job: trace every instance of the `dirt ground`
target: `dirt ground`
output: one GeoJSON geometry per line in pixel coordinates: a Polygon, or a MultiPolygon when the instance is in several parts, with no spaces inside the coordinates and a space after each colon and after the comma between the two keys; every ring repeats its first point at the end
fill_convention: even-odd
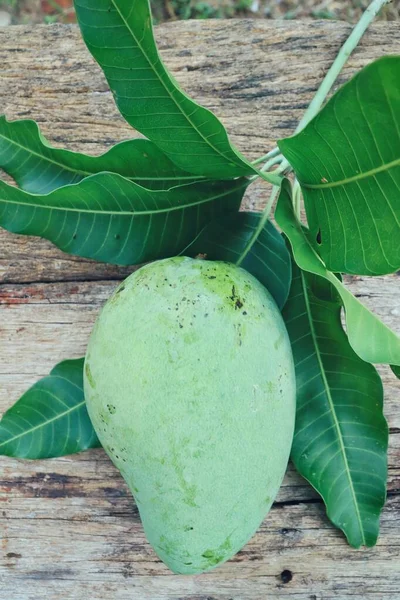
{"type": "MultiPolygon", "coordinates": [[[[299,19],[309,18],[330,19],[340,19],[355,22],[371,0],[195,0],[151,0],[156,22],[174,19],[197,18],[224,18],[243,17],[299,19]]],[[[6,25],[13,23],[74,22],[75,18],[72,0],[0,0],[0,24],[6,25]]],[[[400,0],[394,0],[391,4],[385,7],[380,15],[380,19],[391,20],[400,20],[400,0]]]]}

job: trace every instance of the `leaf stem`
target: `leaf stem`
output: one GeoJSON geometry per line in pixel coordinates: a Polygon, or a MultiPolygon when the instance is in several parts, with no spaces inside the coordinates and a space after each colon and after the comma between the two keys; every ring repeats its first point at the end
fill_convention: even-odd
{"type": "Polygon", "coordinates": [[[271,172],[266,173],[262,170],[259,170],[257,175],[249,179],[252,181],[257,178],[260,177],[269,183],[270,183],[274,186],[276,186],[280,187],[282,179],[282,175],[280,173],[281,171],[280,166],[279,168],[271,172]]]}
{"type": "Polygon", "coordinates": [[[388,4],[392,0],[373,0],[366,9],[341,48],[329,70],[326,74],[315,95],[299,123],[295,131],[296,134],[305,127],[314,117],[318,113],[331,89],[348,59],[359,43],[362,37],[369,26],[385,4],[388,4]]]}
{"type": "Polygon", "coordinates": [[[266,206],[263,211],[258,225],[256,229],[253,233],[251,237],[243,251],[236,262],[237,265],[240,266],[253,246],[258,237],[264,228],[267,221],[273,205],[276,198],[280,190],[280,186],[274,185],[271,192],[270,197],[266,206]]]}
{"type": "MultiPolygon", "coordinates": [[[[316,93],[295,130],[295,134],[303,129],[318,113],[341,71],[349,57],[357,46],[364,33],[384,5],[392,0],[373,0],[364,12],[347,39],[340,49],[333,63],[326,74],[316,93]]],[[[258,159],[251,164],[255,165],[267,161],[251,180],[255,180],[259,176],[274,184],[267,204],[262,213],[259,224],[236,263],[237,265],[241,264],[256,241],[267,221],[275,200],[280,191],[280,186],[283,175],[287,175],[292,170],[289,162],[281,156],[279,148],[277,147],[258,159]],[[276,170],[268,174],[263,172],[276,164],[280,164],[276,170]]],[[[293,191],[293,199],[296,214],[300,221],[300,209],[301,203],[300,186],[296,179],[293,191]]]]}
{"type": "Polygon", "coordinates": [[[271,167],[276,165],[280,165],[283,160],[283,157],[280,153],[278,156],[270,158],[262,167],[259,171],[268,171],[271,167]]]}
{"type": "Polygon", "coordinates": [[[266,154],[253,161],[252,164],[255,165],[259,164],[267,160],[275,157],[279,155],[280,151],[278,147],[275,147],[275,148],[266,154]]]}
{"type": "Polygon", "coordinates": [[[280,166],[284,158],[280,153],[279,155],[269,159],[258,171],[258,174],[250,177],[250,181],[255,181],[260,177],[275,186],[280,186],[282,178],[280,166]],[[266,173],[273,165],[279,165],[279,167],[271,172],[266,173]]]}
{"type": "MultiPolygon", "coordinates": [[[[277,183],[273,184],[269,199],[261,215],[260,221],[256,229],[253,233],[246,246],[236,262],[239,267],[247,255],[258,238],[268,220],[271,211],[274,203],[280,191],[285,169],[287,167],[281,165],[276,170],[271,173],[277,180],[277,183]]],[[[258,178],[258,176],[263,176],[263,170],[268,167],[265,164],[260,170],[258,175],[251,178],[253,180],[258,178]]]]}
{"type": "MultiPolygon", "coordinates": [[[[320,110],[325,100],[332,88],[336,80],[348,59],[359,43],[366,30],[383,7],[384,5],[389,4],[392,0],[373,0],[366,9],[339,51],[334,61],[325,76],[302,118],[299,122],[295,130],[295,134],[302,130],[316,115],[320,110]]],[[[252,163],[257,164],[274,157],[278,156],[281,152],[276,148],[252,163]]],[[[290,165],[284,158],[281,163],[285,171],[290,165]]]]}

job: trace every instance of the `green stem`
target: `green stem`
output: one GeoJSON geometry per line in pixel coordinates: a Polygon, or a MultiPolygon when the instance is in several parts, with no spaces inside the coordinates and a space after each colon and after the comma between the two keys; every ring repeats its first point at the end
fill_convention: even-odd
{"type": "Polygon", "coordinates": [[[295,131],[296,134],[305,127],[320,110],[326,98],[340,73],[348,59],[359,43],[366,30],[385,4],[388,4],[392,0],[373,0],[364,12],[340,50],[336,58],[325,76],[309,106],[304,114],[295,131]]]}
{"type": "MultiPolygon", "coordinates": [[[[364,12],[347,39],[341,48],[334,61],[324,78],[311,102],[295,129],[295,133],[301,131],[316,115],[320,110],[325,100],[332,88],[336,80],[348,59],[357,46],[360,40],[371,23],[384,5],[389,4],[392,0],[373,0],[364,12]]],[[[273,157],[279,155],[279,149],[275,149],[260,159],[257,159],[254,164],[273,157]]],[[[289,163],[284,159],[281,163],[285,170],[289,167],[289,163]]]]}
{"type": "Polygon", "coordinates": [[[256,165],[261,163],[267,160],[275,157],[279,155],[280,153],[280,151],[278,147],[275,147],[274,149],[269,152],[265,155],[259,158],[252,162],[253,165],[256,165]]]}
{"type": "MultiPolygon", "coordinates": [[[[281,164],[278,168],[269,175],[274,175],[278,181],[278,183],[273,185],[268,201],[261,215],[260,221],[257,227],[240,256],[236,262],[237,265],[240,266],[258,238],[268,220],[270,214],[274,203],[280,192],[284,169],[281,164]]],[[[259,174],[262,178],[264,174],[261,169],[259,174]]],[[[258,175],[257,175],[250,179],[256,179],[258,175]]]]}
{"type": "MultiPolygon", "coordinates": [[[[321,108],[325,100],[347,60],[357,46],[364,33],[384,5],[388,4],[392,0],[373,0],[367,8],[343,45],[319,87],[315,95],[296,128],[295,133],[299,132],[314,118],[321,108]]],[[[238,260],[236,264],[240,265],[251,249],[267,222],[275,200],[280,191],[280,183],[284,174],[288,174],[291,170],[290,164],[286,159],[273,161],[271,160],[279,158],[280,150],[277,147],[251,164],[255,165],[267,160],[266,164],[258,171],[258,174],[250,179],[254,180],[259,176],[273,184],[271,194],[267,204],[263,211],[259,224],[238,260]],[[276,170],[270,173],[262,172],[277,162],[281,163],[276,170]]],[[[300,219],[300,186],[296,180],[294,188],[294,204],[297,215],[300,219]]]]}
{"type": "Polygon", "coordinates": [[[250,177],[250,181],[255,181],[260,177],[273,185],[280,185],[282,178],[280,173],[280,169],[278,168],[271,172],[267,173],[265,172],[273,166],[276,165],[280,165],[284,159],[280,153],[279,155],[279,150],[280,149],[276,148],[277,152],[275,153],[275,157],[270,158],[262,167],[262,168],[258,170],[258,174],[250,177]],[[276,155],[278,152],[278,157],[276,155]]]}
{"type": "Polygon", "coordinates": [[[268,202],[262,213],[259,223],[257,227],[243,251],[240,256],[236,262],[237,265],[240,266],[253,246],[255,242],[264,228],[267,221],[275,200],[277,196],[280,191],[280,186],[273,186],[268,202]]]}
{"type": "Polygon", "coordinates": [[[271,158],[264,164],[260,170],[260,171],[264,172],[269,170],[272,166],[276,165],[280,165],[283,160],[283,157],[280,153],[278,156],[271,158]]]}
{"type": "Polygon", "coordinates": [[[269,183],[270,183],[274,186],[278,186],[280,187],[282,179],[282,175],[280,173],[280,168],[276,170],[268,173],[263,172],[263,170],[259,170],[257,175],[254,176],[249,179],[252,181],[260,177],[269,183]]]}

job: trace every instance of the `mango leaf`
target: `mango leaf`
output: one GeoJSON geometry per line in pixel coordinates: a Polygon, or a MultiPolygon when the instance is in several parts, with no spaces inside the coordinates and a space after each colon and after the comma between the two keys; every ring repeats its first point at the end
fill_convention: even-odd
{"type": "Polygon", "coordinates": [[[11,232],[38,236],[48,239],[65,252],[110,263],[125,265],[176,255],[189,243],[208,222],[220,214],[238,210],[244,192],[249,182],[246,178],[224,182],[201,182],[175,187],[168,191],[154,191],[146,189],[116,174],[102,173],[85,178],[80,183],[59,188],[47,195],[33,195],[0,181],[0,226],[11,232]]]}
{"type": "Polygon", "coordinates": [[[400,379],[400,368],[399,366],[391,365],[391,369],[395,376],[399,379],[400,379]]]}
{"type": "Polygon", "coordinates": [[[155,143],[181,168],[191,173],[219,179],[227,179],[254,173],[254,169],[230,144],[225,128],[213,114],[190,99],[179,87],[161,61],[154,39],[150,9],[148,0],[75,0],[76,14],[83,38],[90,52],[103,70],[122,116],[134,127],[155,143]]]}
{"type": "Polygon", "coordinates": [[[355,547],[375,545],[379,531],[379,519],[386,495],[388,428],[383,413],[383,388],[379,375],[373,366],[360,359],[352,349],[341,324],[341,300],[334,287],[327,280],[302,271],[293,262],[293,278],[289,298],[283,310],[283,314],[291,341],[295,364],[297,387],[297,401],[296,424],[291,457],[298,471],[307,479],[323,498],[331,521],[344,532],[350,544],[355,547]]]}
{"type": "Polygon", "coordinates": [[[183,171],[167,158],[163,152],[153,143],[148,140],[136,139],[119,143],[100,156],[91,156],[52,147],[40,131],[37,124],[32,120],[7,121],[4,117],[0,117],[0,167],[11,176],[22,189],[32,193],[45,194],[65,185],[76,183],[88,176],[103,171],[108,171],[122,175],[149,189],[165,189],[197,179],[183,171]]]}
{"type": "Polygon", "coordinates": [[[4,414],[0,422],[0,454],[12,457],[35,459],[39,459],[62,456],[101,446],[100,445],[87,412],[83,389],[83,370],[84,358],[64,361],[56,366],[49,375],[35,384],[4,414]]]}
{"type": "Polygon", "coordinates": [[[390,273],[400,269],[400,57],[385,57],[366,67],[338,91],[315,118],[297,136],[279,141],[279,148],[293,167],[302,186],[311,238],[318,239],[318,251],[329,270],[341,272],[370,275],[390,273]]]}
{"type": "Polygon", "coordinates": [[[291,259],[284,240],[272,223],[268,221],[252,244],[252,237],[258,226],[261,218],[260,213],[247,211],[232,214],[217,219],[204,228],[197,238],[183,253],[192,256],[199,254],[206,254],[208,259],[226,261],[238,264],[258,279],[270,292],[281,309],[285,303],[289,292],[291,277],[291,259]]]}
{"type": "Polygon", "coordinates": [[[303,270],[320,276],[332,283],[340,295],[345,311],[347,333],[350,344],[355,352],[366,362],[400,365],[400,338],[361,303],[351,293],[332,272],[328,271],[326,267],[314,248],[308,232],[301,224],[295,215],[291,198],[291,188],[289,180],[283,180],[280,195],[275,213],[275,218],[278,224],[289,239],[295,260],[298,266],[303,270]]]}

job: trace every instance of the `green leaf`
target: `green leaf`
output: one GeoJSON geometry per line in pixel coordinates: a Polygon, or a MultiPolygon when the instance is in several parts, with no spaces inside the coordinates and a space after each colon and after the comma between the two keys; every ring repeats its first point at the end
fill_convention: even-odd
{"type": "Polygon", "coordinates": [[[315,118],[297,136],[279,141],[279,147],[294,169],[302,187],[311,237],[319,240],[318,251],[329,270],[341,272],[370,275],[390,273],[400,269],[400,57],[385,57],[366,67],[338,91],[315,118]]]}
{"type": "Polygon", "coordinates": [[[83,372],[84,358],[64,361],[56,366],[49,375],[35,384],[4,414],[0,422],[0,454],[12,457],[38,459],[56,457],[83,451],[100,445],[87,412],[83,389],[83,372]]]}
{"type": "Polygon", "coordinates": [[[175,255],[188,245],[204,226],[215,217],[226,212],[238,210],[244,192],[249,182],[246,178],[225,182],[201,182],[175,187],[167,191],[148,190],[116,174],[101,173],[88,177],[77,184],[57,189],[47,195],[33,195],[0,181],[0,226],[11,232],[42,237],[51,241],[62,250],[68,253],[116,264],[127,265],[175,255]]]}
{"type": "Polygon", "coordinates": [[[400,379],[400,368],[399,366],[391,365],[391,369],[395,376],[399,379],[400,379]]]}
{"type": "Polygon", "coordinates": [[[253,167],[231,146],[225,129],[219,120],[209,111],[190,99],[179,87],[161,61],[154,39],[151,15],[148,0],[75,0],[75,8],[83,38],[89,50],[103,70],[122,116],[134,127],[155,143],[179,166],[188,172],[219,179],[226,179],[255,173],[253,167]]]}
{"type": "Polygon", "coordinates": [[[66,150],[53,148],[41,133],[36,122],[29,120],[24,120],[8,122],[4,117],[0,117],[0,168],[12,176],[21,188],[31,193],[44,194],[66,185],[76,183],[88,176],[103,171],[110,171],[124,176],[149,189],[165,189],[197,179],[182,170],[169,160],[157,146],[148,140],[140,139],[129,140],[118,144],[100,156],[90,156],[66,150]]]}
{"type": "Polygon", "coordinates": [[[352,349],[341,324],[341,301],[333,286],[325,279],[313,276],[300,270],[294,262],[292,286],[283,314],[291,341],[295,365],[297,386],[297,400],[296,423],[291,457],[298,471],[307,479],[323,498],[327,508],[327,513],[332,522],[343,531],[352,546],[374,546],[379,532],[379,518],[386,496],[388,429],[383,413],[383,388],[379,375],[373,366],[360,359],[352,349]]]}
{"type": "Polygon", "coordinates": [[[208,259],[226,261],[238,264],[258,279],[270,292],[281,309],[285,303],[289,292],[291,277],[291,262],[289,253],[282,237],[269,220],[255,241],[251,244],[251,239],[259,224],[261,218],[260,213],[246,211],[227,215],[214,221],[204,229],[184,253],[193,256],[200,254],[206,254],[208,259]]]}
{"type": "Polygon", "coordinates": [[[286,179],[283,183],[275,214],[275,219],[290,241],[296,263],[303,270],[321,276],[334,285],[341,297],[345,310],[347,332],[352,349],[366,362],[400,365],[400,338],[354,297],[351,293],[332,272],[328,271],[323,262],[316,252],[310,239],[308,230],[303,227],[296,217],[292,203],[290,182],[286,179]]]}

